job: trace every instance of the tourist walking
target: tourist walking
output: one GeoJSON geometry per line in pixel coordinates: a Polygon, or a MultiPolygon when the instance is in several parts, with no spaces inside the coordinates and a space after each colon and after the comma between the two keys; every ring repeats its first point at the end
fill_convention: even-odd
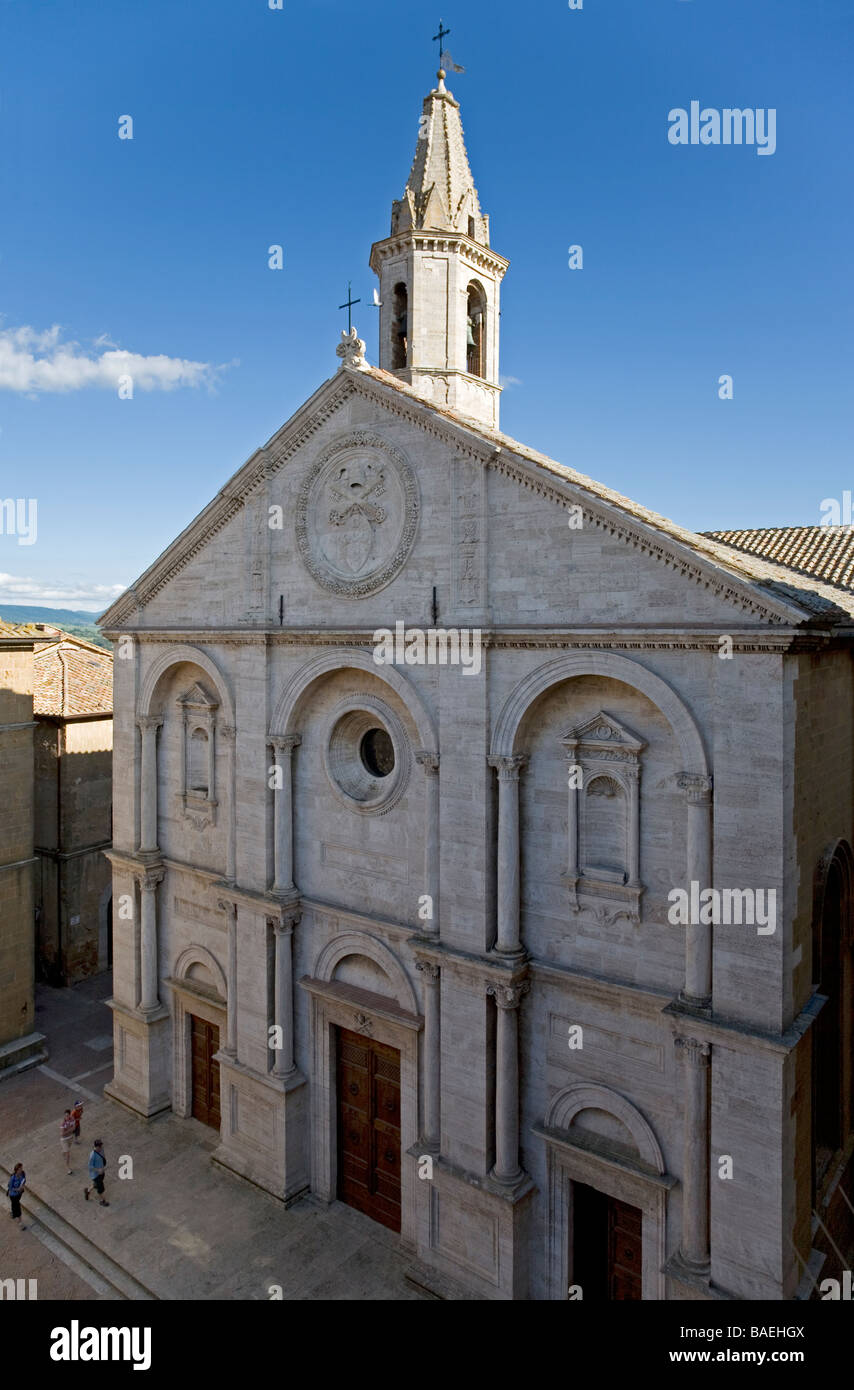
{"type": "Polygon", "coordinates": [[[75,1123],[70,1109],[66,1109],[60,1127],[60,1138],[61,1150],[66,1162],[67,1173],[72,1174],[70,1154],[74,1136],[75,1123]]]}
{"type": "Polygon", "coordinates": [[[82,1100],[78,1099],[72,1108],[71,1113],[75,1122],[74,1137],[74,1142],[79,1144],[81,1131],[80,1127],[83,1110],[83,1104],[82,1100]]]}
{"type": "MultiPolygon", "coordinates": [[[[15,1163],[14,1169],[7,1186],[7,1192],[10,1199],[11,1209],[11,1219],[21,1221],[21,1197],[26,1185],[26,1175],[22,1163],[15,1163]]],[[[27,1228],[22,1223],[18,1228],[22,1230],[27,1228]]]]}
{"type": "Polygon", "coordinates": [[[89,1157],[89,1176],[92,1181],[90,1186],[84,1187],[84,1196],[87,1201],[92,1187],[100,1197],[100,1205],[109,1207],[109,1203],[104,1196],[104,1189],[106,1161],[103,1151],[103,1143],[100,1139],[94,1141],[93,1149],[89,1157]]]}

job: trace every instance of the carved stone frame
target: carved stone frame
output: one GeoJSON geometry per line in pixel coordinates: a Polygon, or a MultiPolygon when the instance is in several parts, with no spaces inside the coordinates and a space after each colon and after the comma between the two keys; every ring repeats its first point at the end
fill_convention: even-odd
{"type": "Polygon", "coordinates": [[[415,474],[407,459],[401,451],[381,436],[366,430],[355,430],[336,440],[324,451],[304,479],[296,504],[296,540],[303,562],[314,580],[326,591],[343,596],[360,598],[373,595],[392,581],[403,567],[413,546],[418,525],[420,506],[418,486],[415,474]],[[403,514],[401,532],[392,554],[367,575],[350,579],[334,572],[331,566],[316,553],[310,529],[310,512],[316,489],[324,473],[333,461],[343,463],[350,455],[372,451],[381,457],[383,464],[395,471],[403,493],[403,514]]]}
{"type": "Polygon", "coordinates": [[[666,1173],[660,1148],[647,1121],[623,1096],[600,1085],[580,1084],[562,1090],[551,1103],[544,1124],[533,1125],[534,1132],[547,1142],[546,1285],[549,1300],[566,1301],[573,1278],[572,1260],[574,1183],[582,1183],[639,1209],[642,1214],[642,1300],[663,1301],[666,1297],[666,1210],[668,1193],[676,1184],[676,1179],[666,1173]],[[600,1147],[579,1143],[570,1130],[573,1118],[585,1108],[600,1109],[617,1117],[630,1132],[638,1148],[637,1161],[610,1150],[604,1142],[600,1147]]]}
{"type": "Polygon", "coordinates": [[[197,681],[178,701],[182,716],[181,753],[181,781],[180,798],[184,816],[199,830],[215,824],[218,802],[216,798],[216,713],[219,707],[218,701],[209,695],[197,681]],[[189,768],[192,733],[199,728],[206,734],[208,746],[207,751],[208,773],[207,794],[203,795],[189,787],[189,768]]]}
{"type": "Polygon", "coordinates": [[[573,768],[581,770],[581,789],[574,785],[575,779],[569,775],[567,868],[563,875],[568,890],[571,912],[576,913],[585,908],[591,909],[598,920],[610,923],[623,916],[637,925],[640,921],[640,902],[644,889],[640,879],[640,756],[646,744],[612,716],[601,710],[595,716],[569,732],[561,741],[567,762],[568,774],[573,768]],[[584,844],[587,787],[593,781],[603,776],[619,784],[625,797],[627,818],[625,851],[626,869],[622,884],[613,875],[584,864],[581,856],[584,844]]]}
{"type": "Polygon", "coordinates": [[[416,1204],[417,1162],[407,1159],[407,1151],[415,1145],[419,1136],[419,1082],[418,1038],[424,1019],[401,1008],[394,1000],[353,987],[312,978],[300,981],[310,996],[310,1023],[311,1191],[328,1204],[338,1198],[337,1147],[337,1079],[335,1029],[339,1027],[363,1034],[400,1051],[401,1139],[401,1244],[415,1250],[417,1233],[416,1204]]]}

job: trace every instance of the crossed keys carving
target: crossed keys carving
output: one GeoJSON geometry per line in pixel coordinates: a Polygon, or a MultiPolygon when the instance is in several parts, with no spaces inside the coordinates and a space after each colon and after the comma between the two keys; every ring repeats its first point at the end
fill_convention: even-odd
{"type": "MultiPolygon", "coordinates": [[[[341,509],[333,507],[329,515],[330,524],[340,526],[353,515],[364,515],[370,523],[381,524],[387,517],[384,509],[369,500],[375,493],[378,497],[385,491],[384,482],[384,473],[380,472],[375,482],[369,486],[367,472],[363,475],[364,481],[350,485],[354,488],[360,488],[360,496],[355,500],[334,483],[329,482],[329,491],[341,505],[341,509]]],[[[339,482],[347,476],[348,470],[343,468],[339,477],[339,482]]]]}

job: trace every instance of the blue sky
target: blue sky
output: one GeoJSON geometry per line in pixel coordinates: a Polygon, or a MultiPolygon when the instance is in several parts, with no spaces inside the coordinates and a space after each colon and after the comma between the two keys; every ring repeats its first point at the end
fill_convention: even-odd
{"type": "Polygon", "coordinates": [[[257,0],[0,0],[0,498],[38,498],[37,542],[0,534],[0,600],[99,610],[157,556],[250,454],[334,371],[347,279],[363,302],[354,319],[377,362],[369,246],[388,234],[391,199],[401,196],[414,150],[422,98],[434,83],[440,2],[453,57],[467,69],[448,83],[460,102],[470,159],[495,249],[512,259],[502,297],[502,429],[693,529],[819,523],[821,502],[854,487],[852,443],[851,107],[854,8],[849,0],[584,0],[582,11],[555,0],[524,7],[501,0],[437,0],[437,5],[309,0],[276,11],[257,0]],[[754,147],[671,146],[667,112],[696,100],[705,106],[776,109],[777,153],[762,158],[754,147]],[[120,401],[101,356],[118,348],[147,358],[157,388],[120,401]],[[284,246],[284,270],[268,269],[267,247],[284,246]],[[584,270],[569,270],[567,248],[584,246],[584,270]],[[734,400],[718,400],[720,375],[733,376],[734,400]],[[119,116],[133,116],[134,140],[118,139],[119,116]]]}

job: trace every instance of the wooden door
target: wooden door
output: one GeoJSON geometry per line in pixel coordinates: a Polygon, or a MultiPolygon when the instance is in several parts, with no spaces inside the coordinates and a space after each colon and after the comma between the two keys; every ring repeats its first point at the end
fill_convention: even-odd
{"type": "Polygon", "coordinates": [[[608,1201],[608,1244],[609,1300],[642,1300],[642,1212],[638,1209],[612,1197],[608,1201]]]}
{"type": "Polygon", "coordinates": [[[337,1029],[338,1159],[338,1194],[341,1200],[395,1231],[400,1231],[400,1055],[398,1050],[347,1030],[337,1029]]]}
{"type": "Polygon", "coordinates": [[[642,1214],[639,1209],[580,1183],[573,1183],[573,1261],[572,1284],[581,1286],[584,1301],[625,1301],[642,1299],[642,1214]]]}
{"type": "Polygon", "coordinates": [[[219,1131],[221,1122],[219,1064],[213,1057],[219,1049],[219,1028],[191,1015],[192,1097],[192,1116],[219,1131]]]}

